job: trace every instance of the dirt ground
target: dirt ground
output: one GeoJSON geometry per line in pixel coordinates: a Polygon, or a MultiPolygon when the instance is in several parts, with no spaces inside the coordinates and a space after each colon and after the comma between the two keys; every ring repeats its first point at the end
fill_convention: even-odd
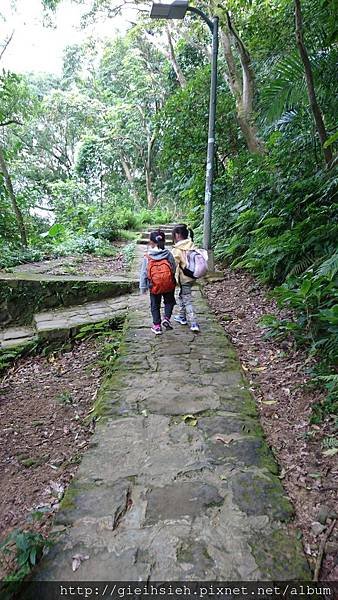
{"type": "MultiPolygon", "coordinates": [[[[334,433],[335,416],[328,417],[321,426],[309,424],[311,405],[321,399],[322,394],[308,385],[310,363],[305,352],[296,348],[292,340],[285,340],[279,343],[264,339],[265,332],[258,323],[263,314],[273,314],[285,318],[287,313],[277,307],[276,302],[267,298],[268,290],[246,273],[225,270],[225,281],[207,285],[205,291],[210,305],[236,348],[244,371],[250,383],[252,392],[256,399],[263,427],[270,445],[280,465],[281,470],[280,477],[287,493],[295,507],[295,523],[302,535],[303,547],[313,568],[318,560],[319,546],[338,510],[337,500],[338,478],[338,454],[325,457],[322,443],[324,438],[334,433]],[[325,514],[330,515],[325,523],[325,514]]],[[[326,554],[321,571],[321,580],[338,580],[338,522],[326,544],[326,554]]]]}
{"type": "Polygon", "coordinates": [[[66,352],[20,359],[5,375],[0,383],[0,474],[1,484],[0,507],[0,542],[15,528],[28,528],[45,534],[49,530],[53,514],[57,509],[65,489],[74,475],[82,455],[90,442],[93,423],[83,421],[94,402],[102,374],[97,362],[100,350],[96,340],[85,340],[66,352]],[[32,515],[39,510],[39,520],[32,520],[32,515]]]}

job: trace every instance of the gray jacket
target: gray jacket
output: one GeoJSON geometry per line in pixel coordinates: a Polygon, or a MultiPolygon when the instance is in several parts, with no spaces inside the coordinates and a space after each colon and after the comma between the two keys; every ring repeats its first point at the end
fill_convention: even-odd
{"type": "MultiPolygon", "coordinates": [[[[176,269],[176,265],[175,260],[171,252],[167,249],[150,248],[147,252],[152,259],[159,260],[167,259],[169,262],[174,276],[176,269]]],[[[142,263],[140,275],[140,282],[139,286],[142,293],[150,289],[150,283],[147,276],[148,272],[148,258],[145,256],[142,263]]]]}

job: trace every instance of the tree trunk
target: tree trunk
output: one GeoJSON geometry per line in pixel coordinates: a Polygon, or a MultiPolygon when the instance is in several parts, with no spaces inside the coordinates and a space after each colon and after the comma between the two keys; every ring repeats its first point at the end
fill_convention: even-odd
{"type": "Polygon", "coordinates": [[[156,47],[159,52],[166,57],[166,58],[171,64],[173,68],[177,78],[179,84],[182,89],[187,85],[186,79],[176,57],[171,31],[169,25],[166,25],[166,32],[168,43],[168,47],[165,46],[162,41],[158,42],[153,34],[148,33],[150,32],[145,32],[146,37],[151,44],[156,47]]]}
{"type": "Polygon", "coordinates": [[[166,32],[168,41],[169,53],[170,61],[174,70],[179,83],[182,89],[186,86],[187,82],[182,70],[176,58],[176,57],[172,40],[172,37],[169,25],[167,23],[166,26],[166,32]]]}
{"type": "Polygon", "coordinates": [[[138,199],[138,195],[136,189],[135,191],[134,178],[131,171],[130,166],[127,161],[122,155],[121,157],[121,164],[127,180],[130,186],[130,190],[132,195],[136,200],[138,199]]]}
{"type": "Polygon", "coordinates": [[[145,165],[146,186],[147,194],[148,208],[152,208],[155,202],[155,200],[152,189],[152,176],[151,172],[152,166],[152,151],[154,143],[155,143],[156,135],[154,132],[151,136],[148,136],[147,153],[147,159],[145,165]]]}
{"type": "Polygon", "coordinates": [[[133,176],[132,176],[130,168],[127,162],[124,157],[121,157],[121,163],[128,183],[133,184],[133,176]]]}
{"type": "Polygon", "coordinates": [[[146,186],[147,196],[147,200],[148,208],[152,208],[154,206],[155,200],[154,195],[152,189],[152,184],[151,173],[148,168],[147,163],[145,166],[146,186]]]}
{"type": "Polygon", "coordinates": [[[324,145],[327,139],[327,135],[321,110],[316,97],[313,77],[312,68],[304,41],[303,34],[303,28],[301,6],[300,0],[295,0],[295,19],[296,39],[299,52],[304,68],[307,86],[307,90],[310,106],[314,119],[321,144],[324,157],[326,164],[329,165],[332,160],[332,153],[331,148],[325,148],[324,145]]]}
{"type": "Polygon", "coordinates": [[[227,14],[228,31],[221,30],[221,39],[228,70],[228,74],[224,77],[236,102],[236,109],[238,122],[249,151],[255,154],[264,154],[264,144],[259,138],[256,126],[253,117],[254,78],[254,74],[252,69],[250,55],[232,24],[229,14],[227,14]],[[235,41],[242,69],[242,75],[239,74],[231,45],[230,33],[235,41]]]}
{"type": "Polygon", "coordinates": [[[7,167],[3,151],[3,150],[0,146],[0,171],[3,173],[7,190],[10,198],[15,215],[19,231],[22,244],[25,247],[27,247],[27,237],[23,217],[20,209],[18,205],[10,176],[7,167]]]}

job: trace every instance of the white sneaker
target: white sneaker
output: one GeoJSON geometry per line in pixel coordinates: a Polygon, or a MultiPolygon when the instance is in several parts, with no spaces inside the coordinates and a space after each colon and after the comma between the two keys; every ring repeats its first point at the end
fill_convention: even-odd
{"type": "Polygon", "coordinates": [[[182,325],[187,325],[187,320],[185,318],[178,315],[174,317],[174,321],[175,321],[181,324],[182,325]]]}

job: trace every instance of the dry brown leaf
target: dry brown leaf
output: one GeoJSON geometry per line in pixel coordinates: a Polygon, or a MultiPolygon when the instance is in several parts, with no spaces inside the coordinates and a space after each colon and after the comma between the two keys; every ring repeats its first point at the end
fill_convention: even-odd
{"type": "Polygon", "coordinates": [[[89,558],[89,556],[87,555],[77,554],[72,557],[72,570],[75,572],[80,566],[82,561],[88,560],[89,558]]]}
{"type": "Polygon", "coordinates": [[[218,434],[215,436],[215,440],[218,441],[219,441],[226,445],[230,444],[235,439],[231,436],[230,435],[226,436],[223,436],[218,434]]]}

